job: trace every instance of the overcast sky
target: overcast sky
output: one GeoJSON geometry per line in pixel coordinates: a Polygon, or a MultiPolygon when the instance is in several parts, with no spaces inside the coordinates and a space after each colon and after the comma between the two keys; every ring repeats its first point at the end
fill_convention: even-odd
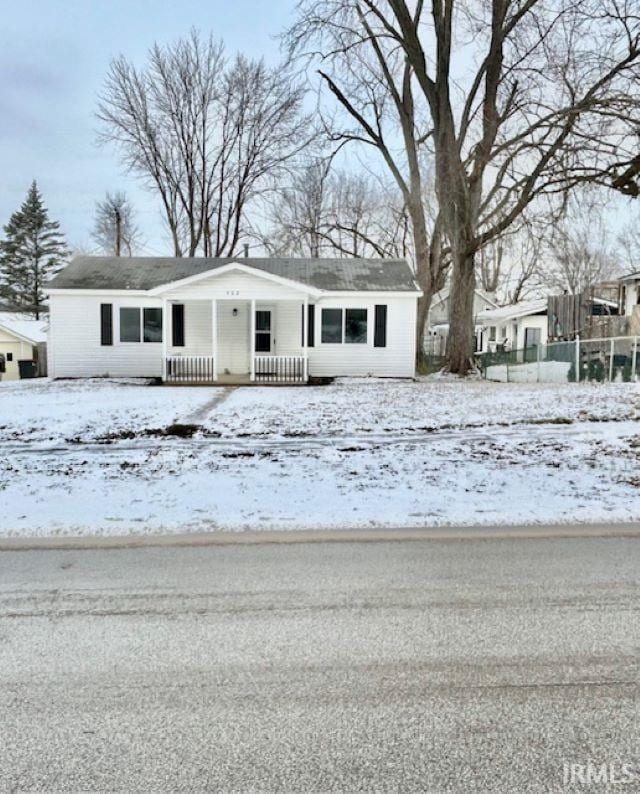
{"type": "MultiPolygon", "coordinates": [[[[124,172],[113,149],[96,146],[96,101],[111,59],[120,54],[142,66],[152,42],[169,43],[188,33],[191,26],[224,39],[229,54],[240,50],[252,57],[264,56],[271,64],[279,59],[278,35],[291,19],[296,0],[20,0],[3,6],[0,34],[0,227],[23,200],[31,180],[36,177],[53,218],[59,220],[71,246],[90,250],[95,203],[108,191],[125,190],[134,203],[146,242],[146,254],[171,254],[171,246],[165,234],[157,200],[135,177],[124,172]]],[[[630,216],[629,201],[607,194],[609,227],[614,228],[630,216]]]]}
{"type": "Polygon", "coordinates": [[[124,189],[135,203],[147,242],[147,253],[169,253],[156,201],[132,176],[124,173],[113,150],[96,146],[96,99],[112,57],[122,54],[141,65],[153,41],[167,43],[187,33],[191,26],[223,38],[230,53],[240,50],[253,57],[265,56],[271,63],[279,58],[278,43],[274,38],[288,22],[294,0],[19,0],[3,5],[0,42],[0,225],[4,225],[13,211],[20,205],[33,178],[37,180],[53,218],[59,220],[70,244],[89,248],[95,202],[107,191],[124,189]]]}

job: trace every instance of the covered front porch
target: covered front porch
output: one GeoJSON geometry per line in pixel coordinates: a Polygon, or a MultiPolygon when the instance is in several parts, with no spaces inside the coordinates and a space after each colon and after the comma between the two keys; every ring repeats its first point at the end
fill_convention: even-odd
{"type": "Polygon", "coordinates": [[[309,306],[308,299],[242,300],[234,296],[221,298],[199,299],[163,299],[163,316],[165,320],[162,356],[163,363],[162,374],[163,381],[170,384],[300,384],[308,382],[309,306]]]}

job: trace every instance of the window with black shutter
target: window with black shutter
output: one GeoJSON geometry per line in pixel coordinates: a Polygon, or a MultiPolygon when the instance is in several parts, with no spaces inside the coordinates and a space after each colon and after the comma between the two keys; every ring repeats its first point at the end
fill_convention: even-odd
{"type": "Polygon", "coordinates": [[[112,304],[100,304],[100,311],[101,333],[101,345],[105,346],[109,346],[113,345],[113,308],[112,304]]]}
{"type": "Polygon", "coordinates": [[[181,347],[185,346],[184,310],[184,304],[173,303],[172,306],[172,347],[181,347]]]}
{"type": "Polygon", "coordinates": [[[387,327],[387,305],[375,305],[374,334],[374,347],[386,347],[387,327]]]}

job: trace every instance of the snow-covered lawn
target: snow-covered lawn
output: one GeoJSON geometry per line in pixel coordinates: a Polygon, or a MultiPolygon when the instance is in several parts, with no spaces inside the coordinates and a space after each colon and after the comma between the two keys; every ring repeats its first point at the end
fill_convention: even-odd
{"type": "Polygon", "coordinates": [[[168,389],[148,386],[146,381],[97,379],[58,381],[38,379],[0,383],[0,440],[35,441],[63,441],[80,438],[85,440],[109,433],[130,430],[138,431],[151,427],[166,426],[199,407],[211,397],[211,388],[168,389]]]}
{"type": "Polygon", "coordinates": [[[416,382],[345,379],[327,387],[222,389],[148,386],[141,382],[105,380],[56,382],[38,381],[0,384],[0,535],[180,532],[232,528],[297,528],[640,520],[640,386],[632,384],[592,385],[499,384],[431,378],[416,382]],[[174,424],[191,425],[191,437],[182,437],[174,424]]]}
{"type": "Polygon", "coordinates": [[[327,387],[296,389],[238,389],[220,410],[211,414],[204,426],[232,437],[239,431],[268,435],[337,435],[379,432],[427,432],[432,430],[545,421],[578,421],[588,419],[629,419],[640,415],[640,387],[633,384],[592,385],[502,384],[479,380],[466,382],[435,377],[414,382],[370,379],[343,379],[327,387]]]}

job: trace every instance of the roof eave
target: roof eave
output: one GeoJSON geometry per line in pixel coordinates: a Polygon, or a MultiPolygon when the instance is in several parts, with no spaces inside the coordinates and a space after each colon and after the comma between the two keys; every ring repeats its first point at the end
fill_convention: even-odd
{"type": "Polygon", "coordinates": [[[34,346],[38,344],[44,340],[38,340],[28,337],[12,328],[0,323],[0,330],[13,336],[18,339],[18,340],[34,346]]]}

